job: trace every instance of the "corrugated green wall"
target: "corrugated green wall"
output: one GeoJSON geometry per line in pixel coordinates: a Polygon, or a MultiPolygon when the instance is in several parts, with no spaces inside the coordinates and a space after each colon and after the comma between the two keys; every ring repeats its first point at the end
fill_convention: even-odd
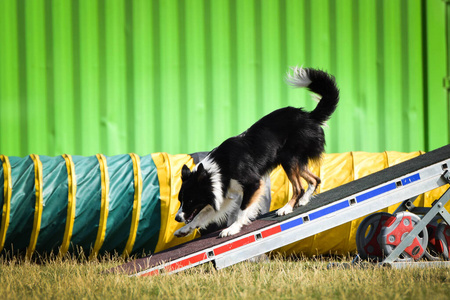
{"type": "Polygon", "coordinates": [[[447,74],[448,56],[445,13],[447,4],[441,0],[304,0],[162,0],[158,1],[94,0],[0,0],[0,154],[21,156],[34,153],[45,155],[66,153],[84,155],[99,153],[110,155],[134,152],[141,154],[162,151],[175,154],[209,150],[228,137],[240,133],[262,116],[279,107],[289,105],[311,108],[315,105],[305,92],[288,88],[282,78],[290,65],[299,65],[322,68],[334,74],[341,88],[341,103],[327,130],[327,152],[396,150],[400,151],[429,150],[449,143],[449,121],[448,92],[442,83],[447,74]]]}

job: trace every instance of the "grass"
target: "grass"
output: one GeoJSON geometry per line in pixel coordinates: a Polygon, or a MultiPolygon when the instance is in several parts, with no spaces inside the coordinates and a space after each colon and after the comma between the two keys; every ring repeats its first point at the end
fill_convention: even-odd
{"type": "Polygon", "coordinates": [[[328,259],[315,260],[311,259],[292,260],[274,259],[259,263],[245,262],[217,271],[209,264],[190,269],[177,274],[151,277],[127,277],[122,275],[102,274],[104,270],[124,262],[118,258],[104,258],[100,261],[90,262],[73,259],[46,259],[42,264],[16,259],[8,261],[0,259],[0,294],[2,299],[109,299],[150,298],[173,299],[265,299],[269,298],[278,299],[384,299],[416,299],[421,298],[448,299],[450,288],[450,268],[440,268],[396,270],[384,268],[373,268],[327,269],[328,259]]]}

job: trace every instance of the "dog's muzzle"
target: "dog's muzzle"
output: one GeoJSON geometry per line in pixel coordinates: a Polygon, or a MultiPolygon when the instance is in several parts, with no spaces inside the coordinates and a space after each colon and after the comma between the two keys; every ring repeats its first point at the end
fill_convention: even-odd
{"type": "Polygon", "coordinates": [[[180,214],[180,212],[176,214],[175,219],[176,221],[181,223],[184,222],[185,222],[184,213],[181,212],[180,214]]]}
{"type": "Polygon", "coordinates": [[[186,221],[185,220],[184,213],[182,209],[182,205],[181,204],[176,214],[175,219],[176,221],[181,223],[186,221]]]}

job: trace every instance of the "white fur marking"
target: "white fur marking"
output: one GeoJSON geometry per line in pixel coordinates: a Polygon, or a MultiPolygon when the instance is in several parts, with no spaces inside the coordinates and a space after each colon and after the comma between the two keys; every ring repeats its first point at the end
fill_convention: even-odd
{"type": "Polygon", "coordinates": [[[310,200],[315,190],[315,186],[311,184],[309,184],[307,189],[303,196],[300,199],[297,205],[298,206],[303,206],[307,204],[310,200]]]}
{"type": "Polygon", "coordinates": [[[176,214],[177,216],[181,218],[182,221],[185,222],[185,215],[183,211],[182,210],[183,208],[181,204],[180,207],[176,214]]]}
{"type": "Polygon", "coordinates": [[[293,210],[293,209],[287,202],[287,204],[278,210],[277,211],[277,215],[280,216],[286,215],[292,212],[293,210]]]}
{"type": "MultiPolygon", "coordinates": [[[[230,236],[239,233],[242,227],[251,223],[253,219],[255,219],[259,214],[261,210],[262,206],[262,200],[261,202],[262,197],[261,196],[244,210],[237,209],[238,211],[236,220],[227,228],[223,230],[220,234],[221,238],[222,237],[230,236]]],[[[230,224],[230,218],[227,223],[230,224]]],[[[230,182],[230,187],[232,185],[230,182]]],[[[236,180],[237,185],[238,184],[236,180]]],[[[241,189],[242,191],[242,186],[241,189]]]]}
{"type": "Polygon", "coordinates": [[[322,96],[317,94],[313,94],[315,93],[311,94],[311,97],[314,102],[319,103],[322,98],[322,96]]]}
{"type": "Polygon", "coordinates": [[[232,224],[232,225],[221,231],[220,236],[221,237],[225,237],[233,235],[239,233],[243,225],[237,221],[232,224]]]}
{"type": "Polygon", "coordinates": [[[203,164],[204,169],[210,174],[211,178],[213,194],[214,194],[215,202],[217,209],[220,210],[223,202],[222,188],[220,168],[217,163],[216,163],[208,156],[195,166],[193,170],[196,171],[200,163],[203,164]]]}
{"type": "Polygon", "coordinates": [[[292,76],[291,72],[287,72],[286,77],[286,82],[290,85],[294,87],[305,87],[309,86],[312,82],[308,76],[307,72],[301,67],[296,66],[289,68],[293,71],[293,75],[292,76]]]}
{"type": "Polygon", "coordinates": [[[223,237],[230,236],[239,233],[242,227],[251,223],[251,220],[257,217],[260,211],[261,205],[260,206],[260,201],[257,201],[251,205],[244,210],[239,210],[237,219],[232,225],[225,229],[220,233],[220,236],[223,237]]]}
{"type": "Polygon", "coordinates": [[[226,198],[231,200],[232,199],[236,199],[243,194],[243,190],[242,185],[236,180],[231,178],[229,186],[227,191],[226,198]]]}

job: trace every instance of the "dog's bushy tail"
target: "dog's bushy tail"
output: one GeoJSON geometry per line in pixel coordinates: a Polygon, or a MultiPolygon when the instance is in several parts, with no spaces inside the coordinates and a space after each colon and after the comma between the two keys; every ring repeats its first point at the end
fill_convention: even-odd
{"type": "Polygon", "coordinates": [[[336,108],[339,100],[339,90],[333,76],[323,71],[314,69],[294,67],[292,69],[294,74],[288,73],[286,79],[287,83],[295,87],[307,87],[312,92],[321,96],[319,103],[311,113],[311,117],[318,122],[323,123],[328,120],[336,108]]]}

